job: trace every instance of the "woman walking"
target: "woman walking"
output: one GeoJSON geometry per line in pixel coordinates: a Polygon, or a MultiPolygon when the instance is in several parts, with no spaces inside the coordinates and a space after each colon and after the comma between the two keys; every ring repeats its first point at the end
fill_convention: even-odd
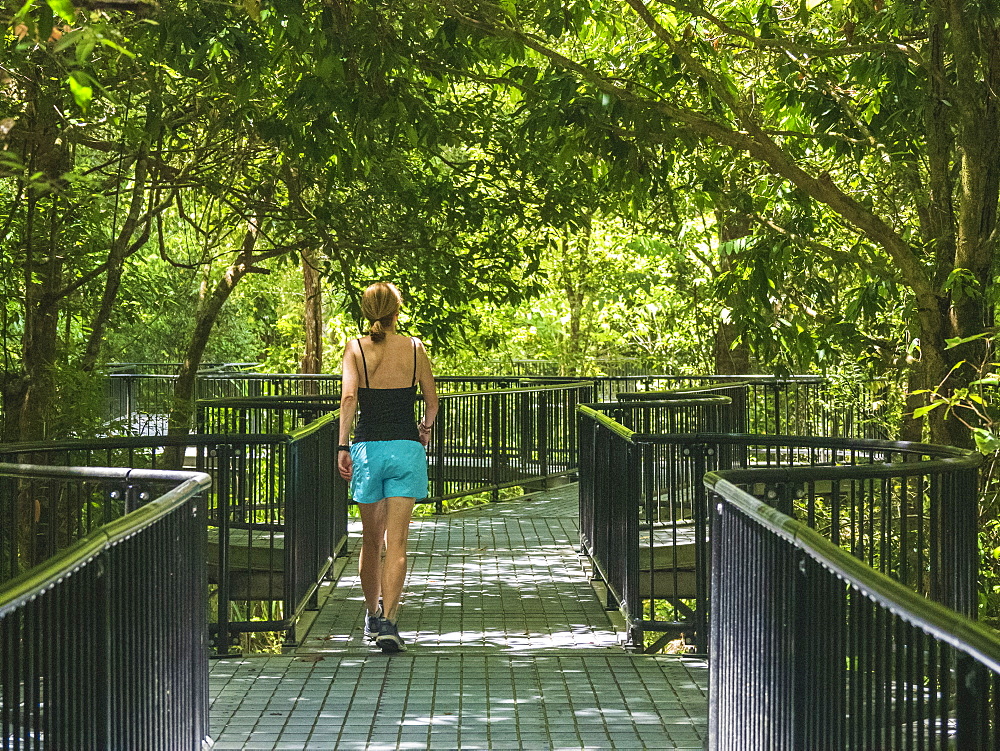
{"type": "Polygon", "coordinates": [[[427,472],[426,447],[438,410],[438,399],[430,365],[422,341],[395,333],[402,299],[400,292],[392,283],[375,283],[365,290],[361,303],[362,312],[370,323],[368,336],[348,342],[343,360],[338,467],[341,476],[351,483],[352,495],[360,511],[363,533],[359,569],[366,605],[365,636],[388,654],[406,650],[396,624],[406,570],[408,529],[415,499],[427,497],[427,472]],[[423,418],[417,423],[414,415],[418,383],[424,400],[423,418]],[[347,445],[356,413],[358,418],[353,445],[347,445]]]}

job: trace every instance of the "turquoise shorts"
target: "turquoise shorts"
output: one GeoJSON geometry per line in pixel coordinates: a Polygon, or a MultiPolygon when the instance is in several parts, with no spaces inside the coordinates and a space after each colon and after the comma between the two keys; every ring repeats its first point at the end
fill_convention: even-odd
{"type": "Polygon", "coordinates": [[[409,497],[420,499],[428,497],[428,478],[426,450],[420,442],[409,440],[390,440],[386,441],[369,441],[352,444],[350,451],[353,465],[351,488],[354,501],[358,503],[372,503],[388,497],[409,497]]]}

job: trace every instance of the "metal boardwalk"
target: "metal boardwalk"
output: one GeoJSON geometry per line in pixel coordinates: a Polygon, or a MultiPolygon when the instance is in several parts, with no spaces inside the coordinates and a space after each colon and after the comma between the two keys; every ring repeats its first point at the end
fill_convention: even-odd
{"type": "MultiPolygon", "coordinates": [[[[211,673],[212,735],[219,749],[702,749],[707,735],[707,664],[701,659],[626,653],[590,583],[578,550],[576,486],[571,484],[530,500],[502,503],[457,515],[415,519],[411,527],[410,570],[398,625],[409,651],[391,657],[372,650],[361,638],[364,607],[354,556],[330,592],[300,647],[288,655],[216,660],[211,673]]],[[[352,528],[352,546],[358,543],[359,529],[352,528]]]]}

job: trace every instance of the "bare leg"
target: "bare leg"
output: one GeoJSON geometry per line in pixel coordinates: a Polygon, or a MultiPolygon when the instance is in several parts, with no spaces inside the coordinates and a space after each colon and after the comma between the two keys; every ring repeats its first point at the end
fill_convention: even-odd
{"type": "Polygon", "coordinates": [[[384,527],[385,531],[386,551],[382,569],[381,591],[383,599],[384,615],[391,621],[395,621],[407,569],[407,546],[409,526],[415,499],[410,497],[391,497],[378,502],[387,506],[384,527]]]}
{"type": "Polygon", "coordinates": [[[362,524],[363,534],[362,547],[359,560],[359,574],[368,612],[375,613],[379,603],[379,598],[382,593],[382,553],[386,532],[386,511],[388,505],[386,499],[371,503],[358,504],[362,524]]]}

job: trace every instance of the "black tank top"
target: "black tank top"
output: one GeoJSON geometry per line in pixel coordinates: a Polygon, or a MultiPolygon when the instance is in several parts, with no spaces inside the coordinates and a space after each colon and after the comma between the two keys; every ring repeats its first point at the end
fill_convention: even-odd
{"type": "Polygon", "coordinates": [[[354,437],[355,442],[399,440],[420,441],[414,413],[416,398],[417,341],[411,339],[413,346],[413,375],[411,387],[380,389],[370,388],[366,360],[360,338],[358,344],[361,352],[365,376],[365,387],[359,387],[358,392],[359,415],[354,437]]]}

